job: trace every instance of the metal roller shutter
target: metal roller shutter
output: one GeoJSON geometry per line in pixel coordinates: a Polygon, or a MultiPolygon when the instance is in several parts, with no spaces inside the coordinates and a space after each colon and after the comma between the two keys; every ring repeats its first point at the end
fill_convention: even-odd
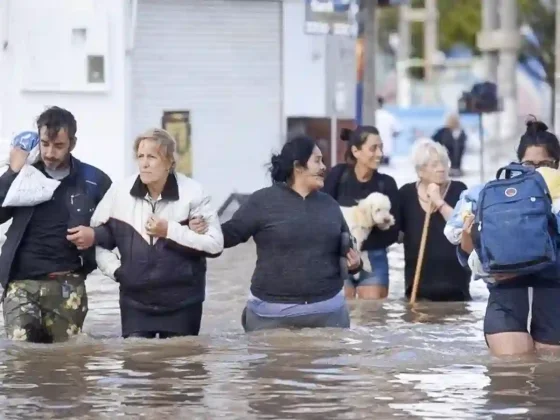
{"type": "Polygon", "coordinates": [[[282,127],[281,104],[282,91],[281,74],[282,5],[280,1],[219,0],[139,0],[134,49],[132,53],[131,120],[132,135],[152,126],[160,126],[163,111],[188,110],[191,114],[193,177],[203,183],[219,207],[234,190],[245,193],[267,185],[264,166],[272,151],[280,146],[282,127]]]}

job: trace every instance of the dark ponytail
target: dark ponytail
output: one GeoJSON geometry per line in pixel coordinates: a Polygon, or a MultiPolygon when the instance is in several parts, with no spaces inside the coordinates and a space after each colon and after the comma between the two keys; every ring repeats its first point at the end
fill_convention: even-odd
{"type": "Polygon", "coordinates": [[[555,161],[556,165],[560,162],[560,143],[556,135],[548,131],[548,127],[544,122],[537,120],[535,116],[530,115],[526,123],[526,132],[521,136],[519,145],[517,151],[517,156],[519,161],[523,160],[524,155],[529,147],[540,147],[544,148],[549,156],[555,161]]]}
{"type": "Polygon", "coordinates": [[[350,129],[346,128],[342,128],[340,134],[340,138],[341,140],[346,142],[349,141],[352,135],[353,131],[350,129]]]}
{"type": "Polygon", "coordinates": [[[348,143],[347,149],[345,153],[345,160],[350,164],[355,164],[356,160],[352,152],[352,147],[354,146],[359,150],[367,140],[368,136],[372,134],[375,135],[379,135],[379,132],[377,128],[372,126],[358,126],[355,130],[351,130],[346,128],[341,129],[340,135],[340,139],[348,143]]]}
{"type": "Polygon", "coordinates": [[[281,154],[277,154],[272,156],[270,166],[270,170],[271,178],[273,182],[287,182],[292,172],[292,164],[283,159],[281,154]]]}
{"type": "Polygon", "coordinates": [[[307,163],[312,154],[315,147],[316,147],[316,143],[311,137],[299,135],[293,138],[284,145],[281,152],[272,156],[270,163],[270,172],[273,183],[287,183],[292,179],[295,166],[307,167],[307,163]]]}
{"type": "Polygon", "coordinates": [[[526,134],[528,134],[534,136],[538,136],[538,133],[544,133],[548,131],[548,127],[544,122],[536,120],[530,119],[526,122],[526,134]]]}

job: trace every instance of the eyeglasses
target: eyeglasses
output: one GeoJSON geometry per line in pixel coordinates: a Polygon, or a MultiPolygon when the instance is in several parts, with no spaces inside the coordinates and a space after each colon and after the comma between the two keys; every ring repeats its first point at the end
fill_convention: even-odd
{"type": "Polygon", "coordinates": [[[556,169],[558,165],[556,161],[546,160],[545,161],[535,162],[529,161],[525,161],[521,162],[522,165],[527,167],[531,167],[537,169],[542,167],[546,167],[556,169]]]}

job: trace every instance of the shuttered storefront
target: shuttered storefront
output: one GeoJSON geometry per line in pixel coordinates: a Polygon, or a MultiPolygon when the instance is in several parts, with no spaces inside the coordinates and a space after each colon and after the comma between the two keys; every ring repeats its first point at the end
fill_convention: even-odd
{"type": "Polygon", "coordinates": [[[151,126],[161,126],[163,111],[189,111],[192,125],[192,159],[193,177],[201,182],[214,197],[214,204],[219,207],[234,190],[245,194],[266,185],[264,165],[271,152],[281,144],[281,94],[282,4],[278,0],[139,0],[138,4],[134,48],[131,58],[131,132],[136,134],[151,126]]]}

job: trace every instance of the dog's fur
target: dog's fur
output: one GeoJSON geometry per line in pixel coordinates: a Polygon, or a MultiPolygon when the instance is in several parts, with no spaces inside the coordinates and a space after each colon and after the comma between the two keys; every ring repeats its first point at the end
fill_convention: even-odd
{"type": "MultiPolygon", "coordinates": [[[[368,195],[364,200],[359,200],[356,206],[350,207],[341,206],[342,212],[350,231],[356,242],[356,246],[357,250],[361,251],[362,244],[369,235],[374,227],[384,230],[388,229],[395,224],[395,219],[390,212],[391,208],[391,202],[387,196],[379,192],[375,192],[368,195]]],[[[364,255],[362,258],[365,271],[371,272],[371,265],[368,257],[364,255]]]]}

